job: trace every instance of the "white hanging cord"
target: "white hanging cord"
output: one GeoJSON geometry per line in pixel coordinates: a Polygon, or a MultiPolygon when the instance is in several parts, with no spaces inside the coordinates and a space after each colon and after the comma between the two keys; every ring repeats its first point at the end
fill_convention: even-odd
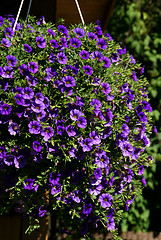
{"type": "Polygon", "coordinates": [[[26,19],[26,23],[27,22],[29,13],[30,11],[32,0],[30,0],[30,2],[28,8],[26,19]]]}
{"type": "Polygon", "coordinates": [[[22,0],[19,8],[15,22],[13,27],[13,31],[15,31],[15,30],[18,20],[22,7],[24,0],[22,0]]]}
{"type": "Polygon", "coordinates": [[[77,6],[80,17],[83,25],[85,25],[85,24],[81,11],[79,4],[77,0],[75,0],[75,2],[77,6]]]}

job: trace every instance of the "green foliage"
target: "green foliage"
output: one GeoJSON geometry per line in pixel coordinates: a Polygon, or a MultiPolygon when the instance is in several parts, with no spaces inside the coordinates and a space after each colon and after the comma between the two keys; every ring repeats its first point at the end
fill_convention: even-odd
{"type": "Polygon", "coordinates": [[[157,227],[154,223],[156,220],[156,215],[158,215],[158,211],[161,212],[159,203],[161,197],[157,190],[160,185],[160,179],[156,172],[160,170],[161,152],[161,128],[160,124],[161,118],[161,46],[161,33],[160,29],[161,15],[161,1],[159,0],[154,1],[150,0],[136,0],[132,1],[127,0],[117,1],[115,9],[108,27],[108,31],[114,39],[120,42],[127,47],[127,48],[136,59],[142,62],[145,66],[145,76],[150,80],[149,90],[151,97],[151,104],[153,108],[152,115],[158,130],[157,136],[151,139],[151,145],[147,152],[152,155],[155,161],[152,167],[147,169],[145,172],[145,178],[147,181],[147,188],[143,191],[143,195],[136,197],[128,213],[125,213],[121,224],[122,231],[129,229],[132,229],[136,231],[146,231],[150,229],[160,231],[160,226],[157,227]],[[156,203],[154,207],[154,202],[156,203]]]}

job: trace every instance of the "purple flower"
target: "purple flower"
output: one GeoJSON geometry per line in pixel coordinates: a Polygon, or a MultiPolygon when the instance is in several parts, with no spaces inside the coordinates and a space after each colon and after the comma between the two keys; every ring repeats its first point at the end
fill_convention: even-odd
{"type": "Polygon", "coordinates": [[[88,59],[90,55],[88,51],[82,50],[79,54],[79,56],[83,59],[88,59]]]}
{"type": "Polygon", "coordinates": [[[44,141],[48,141],[50,138],[54,136],[54,132],[53,128],[49,126],[50,127],[47,127],[43,129],[42,129],[41,134],[44,138],[43,137],[44,141]]]}
{"type": "Polygon", "coordinates": [[[68,46],[67,39],[65,38],[61,38],[61,42],[62,48],[68,48],[68,46]]]}
{"type": "Polygon", "coordinates": [[[26,166],[27,162],[27,160],[25,156],[23,155],[19,155],[16,157],[15,155],[14,159],[14,163],[16,168],[22,168],[26,166]]]}
{"type": "Polygon", "coordinates": [[[44,100],[44,95],[40,92],[39,92],[35,94],[35,103],[39,104],[43,102],[44,100]]]}
{"type": "Polygon", "coordinates": [[[28,64],[28,68],[30,72],[35,73],[38,71],[38,64],[35,62],[29,62],[28,64]]]}
{"type": "Polygon", "coordinates": [[[96,26],[95,29],[97,34],[101,36],[103,33],[100,26],[96,26]]]}
{"type": "Polygon", "coordinates": [[[61,52],[57,54],[57,58],[59,63],[62,64],[66,64],[68,60],[65,54],[66,53],[61,52]]]}
{"type": "Polygon", "coordinates": [[[118,62],[119,60],[119,55],[116,54],[118,53],[111,53],[111,56],[112,62],[118,62]]]}
{"type": "Polygon", "coordinates": [[[65,36],[68,32],[67,28],[63,25],[59,25],[58,27],[58,31],[64,34],[65,36]]]}
{"type": "Polygon", "coordinates": [[[88,75],[92,75],[93,72],[92,67],[88,66],[90,65],[85,65],[84,67],[83,65],[84,72],[88,75]]]}
{"type": "Polygon", "coordinates": [[[100,38],[97,42],[97,46],[102,49],[106,49],[107,47],[107,42],[102,38],[100,38]]]}
{"type": "Polygon", "coordinates": [[[38,121],[32,120],[34,121],[30,121],[29,125],[28,123],[29,131],[32,135],[33,134],[40,134],[41,129],[41,125],[38,121]]]}
{"type": "Polygon", "coordinates": [[[19,134],[20,129],[19,125],[17,123],[11,122],[10,121],[8,130],[10,134],[15,136],[18,132],[19,134]]]}
{"type": "Polygon", "coordinates": [[[31,110],[32,108],[33,112],[38,113],[42,112],[43,110],[44,112],[45,106],[43,103],[43,102],[38,103],[34,102],[33,102],[31,106],[31,110]]]}
{"type": "Polygon", "coordinates": [[[9,105],[5,103],[2,103],[0,106],[0,113],[3,115],[9,115],[11,113],[12,109],[13,108],[9,105]]]}
{"type": "Polygon", "coordinates": [[[76,109],[73,110],[73,108],[70,112],[70,118],[75,121],[77,121],[80,116],[84,115],[82,112],[76,109]]]}
{"type": "Polygon", "coordinates": [[[134,81],[138,81],[136,74],[136,73],[137,72],[133,71],[132,77],[134,81]]]}
{"type": "Polygon", "coordinates": [[[141,165],[138,170],[138,175],[143,175],[144,173],[144,165],[141,165]]]}
{"type": "Polygon", "coordinates": [[[99,200],[100,203],[103,208],[107,208],[111,207],[113,198],[112,197],[111,195],[107,193],[102,193],[104,194],[100,195],[99,200]]]}
{"type": "Polygon", "coordinates": [[[56,58],[54,53],[50,53],[49,57],[48,58],[49,62],[55,63],[53,62],[55,62],[55,58],[56,58]]]}
{"type": "Polygon", "coordinates": [[[56,68],[49,67],[51,68],[47,68],[46,67],[45,72],[51,79],[52,77],[57,75],[57,73],[55,69],[56,68]]]}
{"type": "Polygon", "coordinates": [[[133,150],[134,150],[132,145],[128,142],[126,141],[124,141],[120,143],[120,148],[121,148],[123,152],[123,156],[127,157],[125,156],[131,156],[133,152],[133,150]]]}
{"type": "Polygon", "coordinates": [[[102,92],[106,95],[108,95],[111,91],[110,85],[108,83],[104,82],[101,84],[102,88],[102,92]]]}
{"type": "Polygon", "coordinates": [[[90,138],[86,138],[82,140],[81,143],[80,143],[83,149],[83,152],[90,151],[92,150],[92,144],[93,146],[92,141],[90,138]]]}
{"type": "Polygon", "coordinates": [[[33,143],[33,150],[35,150],[37,152],[41,152],[42,148],[42,145],[39,143],[41,142],[35,141],[33,143]]]}
{"type": "Polygon", "coordinates": [[[24,50],[29,53],[32,52],[32,47],[30,45],[26,44],[24,44],[24,50]]]}
{"type": "Polygon", "coordinates": [[[100,194],[102,189],[103,189],[103,186],[100,184],[96,185],[91,185],[89,188],[89,192],[91,195],[95,195],[96,196],[100,194]]]}
{"type": "Polygon", "coordinates": [[[50,186],[51,190],[51,195],[54,195],[60,192],[61,192],[61,184],[59,183],[55,180],[53,180],[52,183],[51,188],[50,186]]]}
{"type": "Polygon", "coordinates": [[[92,32],[88,32],[87,34],[88,36],[89,41],[90,40],[95,40],[93,39],[98,40],[98,38],[96,34],[92,32]]]}
{"type": "Polygon", "coordinates": [[[49,35],[56,36],[56,33],[51,29],[46,30],[48,31],[49,35]]]}
{"type": "Polygon", "coordinates": [[[98,61],[102,61],[103,59],[103,54],[102,53],[98,51],[94,51],[93,53],[92,51],[91,57],[96,60],[98,61]]]}
{"type": "Polygon", "coordinates": [[[70,45],[75,48],[76,48],[80,47],[82,43],[81,42],[78,38],[70,38],[70,45]]]}
{"type": "Polygon", "coordinates": [[[69,137],[71,137],[76,136],[77,132],[76,128],[74,126],[70,125],[69,124],[66,128],[66,131],[69,137]]]}
{"type": "Polygon", "coordinates": [[[89,135],[89,136],[92,140],[92,144],[97,145],[99,145],[101,142],[101,140],[97,132],[96,131],[92,131],[89,135]]]}
{"type": "Polygon", "coordinates": [[[19,66],[20,73],[23,75],[26,75],[28,72],[28,68],[25,64],[21,64],[23,65],[19,66]]]}
{"type": "Polygon", "coordinates": [[[8,49],[11,45],[11,43],[8,39],[4,38],[1,40],[1,44],[5,47],[8,47],[8,49]]]}
{"type": "Polygon", "coordinates": [[[92,210],[92,204],[91,204],[87,202],[83,205],[82,213],[86,215],[87,217],[89,215],[92,210]]]}
{"type": "Polygon", "coordinates": [[[76,35],[76,37],[81,38],[85,36],[85,31],[81,28],[76,28],[72,31],[74,31],[76,35]]]}
{"type": "Polygon", "coordinates": [[[6,57],[8,65],[12,67],[16,67],[17,63],[17,61],[16,57],[12,55],[9,55],[6,57]]]}
{"type": "Polygon", "coordinates": [[[127,200],[125,204],[126,206],[126,210],[128,211],[129,210],[129,206],[133,203],[135,196],[130,200],[127,200]]]}
{"type": "Polygon", "coordinates": [[[39,211],[38,215],[39,213],[39,217],[43,217],[46,213],[47,211],[45,207],[44,206],[40,206],[39,211]]]}
{"type": "Polygon", "coordinates": [[[50,41],[51,46],[54,48],[59,48],[59,45],[57,41],[53,39],[50,41]]]}
{"type": "Polygon", "coordinates": [[[78,117],[77,122],[77,126],[81,128],[85,128],[87,124],[87,120],[83,117],[78,117]]]}
{"type": "Polygon", "coordinates": [[[129,126],[128,128],[127,124],[124,123],[121,128],[122,130],[122,135],[123,133],[124,137],[127,137],[129,135],[130,131],[129,126]]]}
{"type": "Polygon", "coordinates": [[[107,68],[109,68],[111,66],[111,62],[109,58],[107,57],[103,57],[102,62],[103,60],[104,64],[103,66],[107,68]]]}
{"type": "Polygon", "coordinates": [[[152,108],[148,102],[146,101],[142,101],[143,110],[144,109],[148,111],[148,112],[152,112],[152,108]]]}
{"type": "Polygon", "coordinates": [[[24,189],[28,190],[37,191],[39,186],[36,182],[35,184],[35,179],[26,179],[25,178],[24,183],[23,185],[24,189]]]}
{"type": "Polygon", "coordinates": [[[102,168],[106,168],[109,164],[109,157],[105,156],[107,155],[103,155],[100,157],[96,157],[95,159],[95,163],[98,167],[102,168]]]}
{"type": "Polygon", "coordinates": [[[1,28],[4,22],[5,18],[4,19],[1,15],[0,17],[0,24],[1,28]]]}
{"type": "Polygon", "coordinates": [[[25,102],[25,100],[22,96],[21,94],[16,94],[15,97],[16,102],[19,106],[20,105],[24,106],[25,102]]]}
{"type": "Polygon", "coordinates": [[[36,42],[38,47],[41,48],[45,48],[46,47],[46,43],[44,38],[39,36],[37,37],[36,38],[36,42]]]}
{"type": "Polygon", "coordinates": [[[22,89],[22,96],[24,99],[28,99],[29,100],[33,98],[34,97],[34,93],[33,89],[30,88],[30,87],[26,87],[22,89]]]}
{"type": "Polygon", "coordinates": [[[7,27],[6,29],[5,27],[5,37],[7,37],[12,38],[14,34],[14,32],[12,28],[11,27],[7,27]]]}
{"type": "Polygon", "coordinates": [[[63,82],[64,82],[66,87],[74,87],[76,83],[75,79],[71,76],[66,76],[64,77],[63,78],[63,82]]]}
{"type": "Polygon", "coordinates": [[[130,56],[131,61],[129,62],[135,64],[136,62],[136,61],[132,54],[130,56]]]}
{"type": "Polygon", "coordinates": [[[42,112],[36,113],[37,120],[43,122],[46,120],[46,112],[44,111],[40,111],[42,112]]]}
{"type": "Polygon", "coordinates": [[[4,78],[12,78],[13,74],[14,73],[13,68],[12,68],[8,66],[4,66],[3,69],[3,74],[1,76],[4,78]]]}
{"type": "Polygon", "coordinates": [[[110,217],[107,222],[107,229],[111,231],[115,229],[115,223],[113,217],[110,217]]]}

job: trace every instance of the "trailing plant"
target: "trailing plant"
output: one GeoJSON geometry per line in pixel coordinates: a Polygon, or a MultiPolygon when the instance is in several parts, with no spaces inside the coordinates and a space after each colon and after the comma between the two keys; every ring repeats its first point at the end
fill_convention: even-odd
{"type": "Polygon", "coordinates": [[[0,50],[1,60],[0,75],[1,93],[0,112],[0,124],[1,138],[0,155],[1,195],[6,196],[7,200],[1,201],[1,214],[15,210],[29,217],[31,221],[28,232],[38,227],[38,217],[42,217],[52,210],[58,211],[62,222],[62,231],[69,233],[74,229],[80,229],[80,234],[89,239],[90,228],[103,226],[114,234],[114,239],[120,239],[117,235],[117,228],[123,212],[128,210],[135,197],[139,194],[146,183],[143,175],[145,167],[149,167],[153,162],[152,158],[145,150],[150,144],[150,135],[153,129],[151,113],[152,109],[150,105],[147,88],[149,84],[143,73],[143,69],[126,50],[112,40],[111,36],[107,33],[103,33],[99,22],[85,26],[78,25],[72,26],[68,29],[62,24],[56,25],[45,23],[43,18],[38,22],[30,16],[28,24],[22,21],[17,24],[15,32],[13,30],[14,19],[9,16],[6,20],[1,16],[0,37],[1,45],[0,50]]]}

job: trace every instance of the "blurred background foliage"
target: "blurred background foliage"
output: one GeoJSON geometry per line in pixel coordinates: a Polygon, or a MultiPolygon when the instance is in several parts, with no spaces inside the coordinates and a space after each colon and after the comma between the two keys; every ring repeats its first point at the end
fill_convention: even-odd
{"type": "Polygon", "coordinates": [[[130,210],[124,214],[120,227],[121,231],[131,230],[138,231],[154,231],[161,232],[160,215],[161,217],[161,25],[161,0],[132,0],[134,1],[126,0],[121,1],[117,0],[116,3],[113,14],[108,25],[108,31],[115,41],[121,42],[134,57],[137,61],[142,63],[145,68],[144,74],[148,79],[150,84],[149,89],[151,104],[153,108],[152,114],[154,118],[154,124],[157,126],[158,134],[151,139],[151,146],[147,151],[153,156],[155,163],[145,171],[145,178],[147,182],[146,188],[143,190],[143,194],[137,197],[130,208],[130,210]]]}

